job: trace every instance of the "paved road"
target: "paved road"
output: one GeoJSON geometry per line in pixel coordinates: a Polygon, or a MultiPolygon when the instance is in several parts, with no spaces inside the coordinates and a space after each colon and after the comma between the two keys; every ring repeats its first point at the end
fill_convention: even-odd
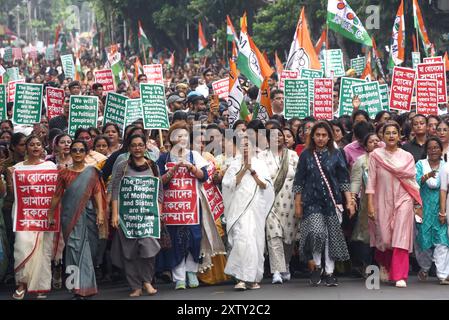
{"type": "MultiPolygon", "coordinates": [[[[272,285],[269,279],[264,279],[259,290],[237,292],[233,290],[233,283],[229,282],[223,285],[209,286],[200,286],[200,288],[175,291],[172,284],[159,283],[155,284],[159,291],[155,296],[144,296],[137,298],[128,298],[129,290],[125,283],[105,284],[100,284],[99,294],[92,300],[124,300],[128,299],[139,300],[185,300],[195,301],[208,300],[333,300],[392,300],[396,299],[407,300],[449,300],[449,286],[440,286],[436,278],[431,278],[426,282],[419,282],[415,276],[411,276],[408,282],[408,287],[404,289],[396,288],[390,285],[382,284],[379,290],[370,290],[366,289],[364,280],[352,278],[340,278],[338,287],[329,288],[322,285],[318,287],[310,287],[306,278],[296,278],[281,285],[272,285]]],[[[71,294],[66,290],[51,291],[48,296],[48,300],[71,300],[71,294]]],[[[11,300],[13,286],[6,287],[2,285],[0,289],[0,300],[11,300]]],[[[31,295],[25,299],[35,299],[31,295]]]]}

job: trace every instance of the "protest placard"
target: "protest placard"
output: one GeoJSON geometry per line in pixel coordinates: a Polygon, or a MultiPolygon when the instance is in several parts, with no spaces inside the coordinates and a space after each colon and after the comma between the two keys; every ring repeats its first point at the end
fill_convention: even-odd
{"type": "Polygon", "coordinates": [[[223,99],[228,100],[229,92],[229,77],[227,77],[227,78],[216,81],[212,83],[212,86],[214,93],[218,95],[219,99],[223,99]]]}
{"type": "Polygon", "coordinates": [[[13,111],[13,123],[17,124],[28,125],[32,125],[36,123],[40,123],[41,117],[42,103],[43,85],[41,84],[21,83],[16,84],[14,104],[13,111]]]}
{"type": "Polygon", "coordinates": [[[416,88],[417,110],[417,114],[430,115],[438,115],[438,84],[437,80],[430,80],[418,79],[416,88]]]}
{"type": "Polygon", "coordinates": [[[102,69],[104,70],[100,70],[94,71],[95,81],[100,84],[103,85],[103,95],[105,95],[109,92],[114,92],[115,90],[114,77],[113,73],[111,69],[102,69]]]}
{"type": "Polygon", "coordinates": [[[18,79],[20,80],[12,81],[8,82],[8,93],[7,91],[8,98],[8,102],[14,102],[15,98],[16,85],[18,84],[25,83],[25,79],[18,79]]]}
{"type": "Polygon", "coordinates": [[[437,80],[438,82],[438,103],[447,103],[447,98],[446,75],[445,66],[444,62],[438,62],[434,63],[427,63],[419,64],[417,71],[418,75],[418,79],[437,80]]]}
{"type": "Polygon", "coordinates": [[[155,84],[149,84],[141,83],[140,86],[141,98],[143,111],[144,129],[164,129],[169,130],[169,125],[168,114],[165,97],[165,91],[163,85],[155,84]]]}
{"type": "Polygon", "coordinates": [[[398,110],[402,111],[409,112],[411,108],[411,101],[413,93],[416,75],[415,70],[408,68],[398,67],[394,67],[392,80],[391,85],[390,98],[389,102],[390,110],[398,110]]]}
{"type": "Polygon", "coordinates": [[[356,74],[356,75],[361,76],[365,68],[366,62],[366,57],[359,57],[350,60],[350,68],[355,70],[356,74]]]}
{"type": "Polygon", "coordinates": [[[143,119],[143,111],[142,106],[141,99],[130,99],[126,100],[125,123],[124,128],[131,124],[135,121],[141,119],[143,119]]]}
{"type": "Polygon", "coordinates": [[[320,79],[314,79],[314,94],[313,113],[314,117],[318,120],[333,120],[333,79],[326,79],[322,78],[320,79]]]}
{"type": "Polygon", "coordinates": [[[374,119],[378,112],[382,111],[382,105],[381,98],[379,90],[379,84],[376,80],[375,82],[365,82],[367,83],[353,85],[352,88],[353,95],[357,95],[361,101],[360,109],[368,112],[370,118],[374,119]]]}
{"type": "Polygon", "coordinates": [[[1,120],[5,120],[8,119],[7,114],[7,106],[6,85],[4,84],[0,84],[0,118],[1,120]]]}
{"type": "Polygon", "coordinates": [[[298,71],[284,70],[283,70],[280,75],[279,88],[280,90],[284,90],[284,84],[286,79],[297,79],[299,78],[299,74],[298,71]]]}
{"type": "Polygon", "coordinates": [[[215,165],[210,161],[207,169],[208,171],[208,180],[203,183],[203,188],[202,190],[207,201],[208,206],[211,213],[215,221],[223,215],[224,211],[224,207],[222,195],[216,184],[214,184],[213,179],[216,169],[215,165]]]}
{"type": "Polygon", "coordinates": [[[162,65],[160,64],[153,64],[149,65],[143,65],[144,73],[147,77],[147,83],[154,84],[164,84],[163,71],[162,65]]]}
{"type": "Polygon", "coordinates": [[[49,120],[64,113],[64,109],[64,100],[65,94],[63,89],[56,88],[50,87],[46,87],[46,96],[47,116],[48,120],[49,120]]]}
{"type": "Polygon", "coordinates": [[[284,96],[284,113],[286,120],[295,117],[304,118],[310,115],[310,108],[309,85],[309,79],[285,79],[284,96]]]}
{"type": "Polygon", "coordinates": [[[332,49],[328,50],[325,50],[325,72],[326,78],[335,78],[345,76],[345,71],[343,59],[343,54],[341,49],[332,49]]]}
{"type": "Polygon", "coordinates": [[[55,59],[55,49],[54,45],[50,45],[46,48],[45,53],[45,60],[50,61],[56,60],[55,59]]]}
{"type": "Polygon", "coordinates": [[[14,218],[13,228],[14,232],[27,231],[59,232],[60,220],[60,210],[58,206],[54,213],[55,225],[48,225],[48,213],[53,195],[55,194],[58,174],[58,169],[39,169],[39,166],[28,166],[31,168],[14,170],[13,179],[15,202],[14,210],[13,214],[14,218]]]}
{"type": "Polygon", "coordinates": [[[387,84],[379,84],[379,91],[380,93],[382,106],[382,110],[385,110],[390,111],[389,102],[389,89],[387,84]]]}
{"type": "Polygon", "coordinates": [[[437,56],[439,57],[427,57],[423,58],[423,63],[434,63],[443,62],[443,57],[441,56],[437,56]]]}
{"type": "MultiPolygon", "coordinates": [[[[199,224],[199,220],[197,183],[197,179],[188,171],[186,167],[179,167],[174,173],[172,178],[168,184],[168,187],[164,188],[164,194],[162,216],[167,226],[168,225],[195,225],[199,224]]],[[[171,162],[166,164],[167,169],[172,169],[176,164],[171,162]]]]}
{"type": "Polygon", "coordinates": [[[78,96],[72,95],[70,97],[69,120],[68,124],[69,128],[68,133],[73,137],[77,129],[81,127],[84,128],[95,127],[97,126],[98,110],[98,96],[78,96]]]}
{"type": "MultiPolygon", "coordinates": [[[[321,70],[307,69],[301,69],[300,72],[300,78],[303,79],[308,79],[323,78],[324,74],[325,73],[321,70]]],[[[310,81],[309,82],[309,101],[313,101],[313,80],[312,80],[310,81]]]]}
{"type": "Polygon", "coordinates": [[[352,89],[352,85],[358,84],[365,83],[366,81],[362,79],[352,78],[347,77],[343,77],[342,76],[340,85],[339,102],[339,114],[340,116],[345,115],[351,115],[353,111],[352,99],[353,97],[352,89]]]}
{"type": "Polygon", "coordinates": [[[119,127],[121,132],[123,132],[125,120],[126,105],[127,97],[113,92],[109,92],[106,98],[104,116],[103,122],[103,126],[109,122],[116,123],[119,127]]]}
{"type": "Polygon", "coordinates": [[[413,68],[415,71],[417,67],[421,62],[421,56],[420,52],[412,52],[412,62],[413,68]]]}
{"type": "Polygon", "coordinates": [[[125,176],[121,180],[119,192],[119,223],[126,238],[132,239],[153,238],[160,238],[160,223],[158,198],[159,190],[159,181],[158,177],[144,176],[135,177],[125,176]]]}
{"type": "Polygon", "coordinates": [[[72,54],[68,54],[66,55],[61,55],[60,60],[61,58],[61,62],[63,69],[65,78],[67,79],[68,78],[74,79],[75,71],[75,67],[72,54]]]}
{"type": "Polygon", "coordinates": [[[12,68],[7,68],[6,70],[6,74],[9,82],[10,81],[15,81],[20,79],[19,67],[12,67],[12,68]]]}
{"type": "Polygon", "coordinates": [[[13,51],[11,47],[6,47],[8,48],[5,48],[3,59],[6,62],[12,62],[13,60],[13,51]]]}

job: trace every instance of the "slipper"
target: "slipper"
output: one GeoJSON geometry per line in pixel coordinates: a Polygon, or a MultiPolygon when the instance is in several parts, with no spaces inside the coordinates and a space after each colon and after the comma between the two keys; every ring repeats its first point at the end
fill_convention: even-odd
{"type": "Polygon", "coordinates": [[[15,291],[13,295],[13,298],[17,300],[23,300],[26,290],[24,288],[22,291],[16,290],[15,291]]]}
{"type": "Polygon", "coordinates": [[[256,290],[261,288],[259,284],[257,283],[254,283],[250,284],[247,288],[250,290],[256,290]]]}

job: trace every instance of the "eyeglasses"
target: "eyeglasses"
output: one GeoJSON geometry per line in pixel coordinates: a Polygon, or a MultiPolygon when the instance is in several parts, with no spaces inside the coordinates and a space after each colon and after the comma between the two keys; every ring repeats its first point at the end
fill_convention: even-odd
{"type": "Polygon", "coordinates": [[[87,151],[83,148],[71,148],[71,153],[84,153],[87,151]]]}

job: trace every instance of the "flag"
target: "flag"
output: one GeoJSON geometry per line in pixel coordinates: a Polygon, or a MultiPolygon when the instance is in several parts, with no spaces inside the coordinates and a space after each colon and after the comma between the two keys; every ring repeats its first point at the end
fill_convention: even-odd
{"type": "Polygon", "coordinates": [[[305,11],[304,7],[303,7],[299,18],[293,40],[290,49],[285,68],[287,70],[298,71],[305,68],[310,69],[314,69],[321,70],[321,65],[311,40],[308,28],[307,20],[305,15],[305,11]]]}
{"type": "Polygon", "coordinates": [[[445,52],[443,60],[445,64],[446,72],[448,72],[449,70],[449,59],[448,54],[449,53],[445,52]]]}
{"type": "Polygon", "coordinates": [[[250,37],[247,32],[247,27],[246,12],[242,19],[242,24],[240,36],[239,53],[238,52],[237,66],[241,73],[245,75],[253,84],[260,88],[264,78],[266,77],[270,77],[273,71],[268,64],[263,56],[250,37]]]}
{"type": "Polygon", "coordinates": [[[22,49],[20,48],[13,48],[12,51],[13,61],[18,60],[23,60],[22,49]]]}
{"type": "Polygon", "coordinates": [[[233,61],[237,61],[238,56],[238,52],[237,45],[235,41],[233,41],[232,44],[232,59],[233,61]]]}
{"type": "Polygon", "coordinates": [[[244,94],[239,81],[238,77],[239,75],[235,61],[230,58],[229,65],[230,63],[229,80],[229,87],[228,108],[229,112],[228,121],[231,129],[234,123],[240,118],[240,112],[241,106],[244,96],[244,94]]]}
{"type": "Polygon", "coordinates": [[[277,51],[275,51],[275,58],[276,72],[278,75],[279,76],[280,76],[284,68],[283,69],[283,65],[281,61],[278,56],[277,51]]]}
{"type": "Polygon", "coordinates": [[[198,52],[202,53],[205,48],[206,48],[208,44],[204,35],[204,34],[201,22],[199,20],[198,29],[198,52]]]}
{"type": "Polygon", "coordinates": [[[394,65],[398,65],[402,64],[405,60],[405,33],[404,10],[404,5],[403,0],[401,0],[401,3],[398,9],[395,19],[393,27],[392,35],[392,39],[390,48],[390,52],[394,65]]]}
{"type": "Polygon", "coordinates": [[[328,44],[326,41],[327,37],[327,33],[326,29],[324,29],[319,39],[315,45],[315,51],[317,55],[321,55],[320,54],[324,43],[325,46],[325,49],[328,49],[328,44]]]}
{"type": "Polygon", "coordinates": [[[370,37],[368,33],[363,26],[361,21],[345,0],[328,0],[327,15],[327,24],[329,28],[347,38],[355,42],[363,44],[372,47],[372,42],[370,37]]]}
{"type": "Polygon", "coordinates": [[[360,78],[364,80],[371,81],[375,80],[374,79],[371,63],[371,52],[369,51],[367,56],[365,68],[360,78]]]}
{"type": "Polygon", "coordinates": [[[190,55],[189,50],[190,49],[186,48],[186,52],[185,59],[186,61],[190,59],[190,55]]]}
{"type": "Polygon", "coordinates": [[[117,83],[122,80],[124,79],[125,73],[123,64],[121,60],[118,61],[111,65],[111,69],[113,73],[115,81],[115,83],[117,83]]]}
{"type": "Polygon", "coordinates": [[[240,119],[245,120],[243,121],[250,122],[252,119],[252,114],[250,113],[246,103],[244,99],[241,104],[240,113],[240,119]]]}
{"type": "Polygon", "coordinates": [[[373,47],[373,58],[376,64],[378,71],[380,74],[382,78],[386,80],[386,77],[384,72],[383,69],[380,57],[380,54],[378,50],[377,49],[376,43],[374,37],[372,37],[373,47]]]}
{"type": "Polygon", "coordinates": [[[139,50],[142,48],[143,45],[143,49],[145,52],[147,48],[152,46],[142,27],[141,21],[139,19],[138,21],[138,32],[139,50]]]}
{"type": "Polygon", "coordinates": [[[139,75],[144,73],[143,67],[139,58],[140,57],[136,57],[134,64],[135,72],[135,78],[137,82],[137,80],[139,75]]]}
{"type": "Polygon", "coordinates": [[[61,24],[58,24],[55,30],[55,39],[54,43],[55,47],[56,47],[59,41],[60,32],[62,27],[61,24]]]}
{"type": "Polygon", "coordinates": [[[174,52],[175,54],[174,50],[170,57],[168,63],[171,68],[174,69],[175,63],[175,61],[174,52]]]}
{"type": "Polygon", "coordinates": [[[273,114],[271,109],[270,90],[268,83],[268,78],[265,78],[259,91],[258,97],[257,99],[257,103],[254,109],[252,119],[256,119],[260,120],[264,123],[266,123],[273,114]]]}
{"type": "Polygon", "coordinates": [[[229,16],[229,15],[226,16],[227,22],[227,41],[231,42],[234,41],[238,44],[239,42],[239,40],[234,28],[232,21],[229,16]]]}
{"type": "Polygon", "coordinates": [[[414,25],[415,29],[417,29],[425,50],[426,56],[428,56],[428,52],[431,46],[431,44],[425,27],[424,22],[420,8],[417,0],[413,0],[413,5],[414,25]]]}

